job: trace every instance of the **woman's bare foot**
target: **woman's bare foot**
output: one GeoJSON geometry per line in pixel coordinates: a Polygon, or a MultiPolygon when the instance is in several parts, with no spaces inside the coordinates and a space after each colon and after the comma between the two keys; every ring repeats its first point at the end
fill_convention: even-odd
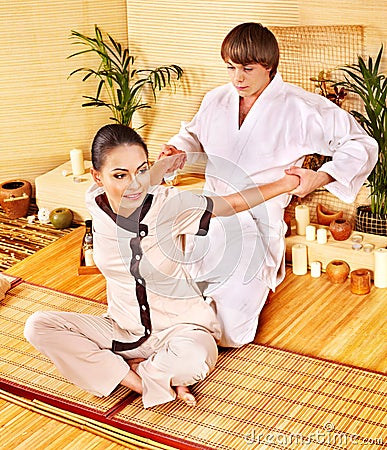
{"type": "Polygon", "coordinates": [[[127,360],[127,364],[128,364],[131,370],[137,373],[137,368],[140,363],[146,360],[143,358],[135,358],[127,360]]]}
{"type": "Polygon", "coordinates": [[[136,372],[131,369],[127,374],[120,384],[140,394],[142,394],[142,381],[140,377],[136,372]]]}
{"type": "Polygon", "coordinates": [[[193,394],[192,394],[187,386],[175,386],[174,388],[177,394],[177,397],[187,404],[189,406],[196,406],[196,400],[193,394]]]}

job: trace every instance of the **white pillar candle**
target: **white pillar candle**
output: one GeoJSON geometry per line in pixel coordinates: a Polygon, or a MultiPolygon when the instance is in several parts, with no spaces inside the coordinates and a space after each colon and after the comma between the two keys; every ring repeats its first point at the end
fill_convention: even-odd
{"type": "Polygon", "coordinates": [[[316,227],[312,225],[307,225],[306,228],[306,240],[309,241],[314,241],[316,237],[316,227]]]}
{"type": "Polygon", "coordinates": [[[379,248],[374,251],[374,283],[375,287],[380,288],[387,288],[387,248],[379,248]]]}
{"type": "Polygon", "coordinates": [[[292,270],[295,275],[303,275],[307,273],[307,248],[305,244],[294,244],[292,247],[292,270]]]}
{"type": "Polygon", "coordinates": [[[95,265],[93,255],[93,249],[89,248],[90,249],[86,249],[85,252],[84,256],[85,258],[85,266],[93,266],[95,265]]]}
{"type": "Polygon", "coordinates": [[[84,163],[83,154],[81,150],[78,149],[74,149],[70,151],[70,157],[73,175],[76,176],[84,174],[85,170],[84,167],[84,163]]]}
{"type": "Polygon", "coordinates": [[[324,228],[321,228],[317,229],[317,240],[318,244],[326,244],[327,240],[327,230],[324,228]]]}
{"type": "Polygon", "coordinates": [[[321,263],[318,261],[313,261],[310,263],[311,271],[311,276],[315,278],[317,278],[321,276],[321,263]]]}
{"type": "Polygon", "coordinates": [[[296,234],[301,235],[305,235],[306,233],[306,227],[310,222],[310,214],[309,207],[306,205],[297,205],[295,208],[296,233],[296,234]]]}

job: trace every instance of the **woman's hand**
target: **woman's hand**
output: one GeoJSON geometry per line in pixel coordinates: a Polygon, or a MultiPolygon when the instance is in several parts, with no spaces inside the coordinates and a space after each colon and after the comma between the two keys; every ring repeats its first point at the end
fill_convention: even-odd
{"type": "Polygon", "coordinates": [[[185,152],[181,150],[178,150],[175,146],[167,144],[163,144],[162,149],[159,155],[158,156],[158,160],[160,160],[166,157],[177,155],[183,155],[183,158],[181,159],[176,160],[176,166],[171,168],[170,172],[172,172],[178,169],[183,169],[185,163],[187,158],[185,152]]]}
{"type": "Polygon", "coordinates": [[[298,175],[294,174],[289,174],[286,170],[285,173],[284,177],[280,180],[283,184],[284,188],[285,189],[287,193],[292,193],[300,184],[300,178],[298,175]]]}
{"type": "Polygon", "coordinates": [[[334,178],[327,173],[322,171],[315,172],[315,171],[294,166],[293,166],[285,171],[286,174],[294,176],[295,174],[299,179],[299,183],[290,193],[299,197],[302,198],[312,192],[316,189],[326,185],[331,182],[335,181],[334,178]]]}
{"type": "Polygon", "coordinates": [[[185,162],[186,156],[185,152],[180,152],[179,152],[170,156],[165,156],[157,160],[153,165],[150,170],[150,185],[157,185],[161,183],[165,175],[169,173],[173,172],[179,168],[183,167],[185,162]]]}

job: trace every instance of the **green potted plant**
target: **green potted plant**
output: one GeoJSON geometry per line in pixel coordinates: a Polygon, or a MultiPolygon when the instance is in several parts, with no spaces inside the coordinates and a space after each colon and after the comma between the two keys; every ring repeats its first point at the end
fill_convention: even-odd
{"type": "Polygon", "coordinates": [[[183,69],[179,66],[174,64],[166,66],[161,66],[154,69],[138,69],[134,67],[135,57],[109,34],[104,35],[99,27],[95,24],[95,37],[90,37],[73,30],[71,36],[75,44],[81,44],[86,48],[70,55],[69,58],[88,53],[95,53],[100,60],[97,69],[81,67],[70,73],[69,77],[79,72],[84,72],[83,82],[93,77],[99,80],[95,96],[83,96],[88,100],[81,106],[86,107],[107,107],[113,115],[109,119],[125,125],[131,125],[134,113],[139,110],[152,107],[143,98],[142,94],[145,87],[149,88],[153,95],[153,99],[156,100],[156,92],[175,84],[183,75],[183,69]]]}
{"type": "Polygon", "coordinates": [[[349,111],[356,118],[369,135],[377,141],[379,150],[377,163],[368,178],[368,184],[370,188],[370,206],[362,206],[358,207],[356,222],[356,230],[364,232],[383,235],[387,235],[387,106],[386,102],[387,90],[387,76],[379,71],[383,50],[383,44],[374,62],[371,56],[366,62],[360,55],[356,63],[341,68],[344,72],[344,80],[336,83],[336,86],[342,86],[349,92],[357,94],[361,99],[364,106],[364,113],[356,110],[349,111]]]}

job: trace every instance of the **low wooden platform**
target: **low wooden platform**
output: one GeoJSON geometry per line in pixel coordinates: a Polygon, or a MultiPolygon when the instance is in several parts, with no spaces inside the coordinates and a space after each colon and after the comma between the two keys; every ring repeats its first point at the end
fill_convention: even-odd
{"type": "Polygon", "coordinates": [[[327,244],[319,244],[317,240],[311,241],[307,241],[305,237],[295,234],[295,226],[292,230],[292,235],[286,238],[286,260],[291,262],[292,258],[292,246],[295,244],[303,244],[307,246],[308,260],[308,267],[311,261],[320,261],[324,270],[329,262],[336,259],[345,260],[349,265],[351,270],[363,268],[369,269],[373,273],[375,268],[374,259],[374,250],[366,252],[363,248],[372,245],[375,249],[387,247],[387,237],[353,231],[350,237],[343,241],[338,241],[334,240],[329,231],[328,227],[324,227],[320,225],[312,224],[317,228],[326,228],[328,236],[327,244]],[[353,244],[352,237],[355,236],[362,239],[359,243],[362,247],[358,250],[352,248],[353,244]]]}

